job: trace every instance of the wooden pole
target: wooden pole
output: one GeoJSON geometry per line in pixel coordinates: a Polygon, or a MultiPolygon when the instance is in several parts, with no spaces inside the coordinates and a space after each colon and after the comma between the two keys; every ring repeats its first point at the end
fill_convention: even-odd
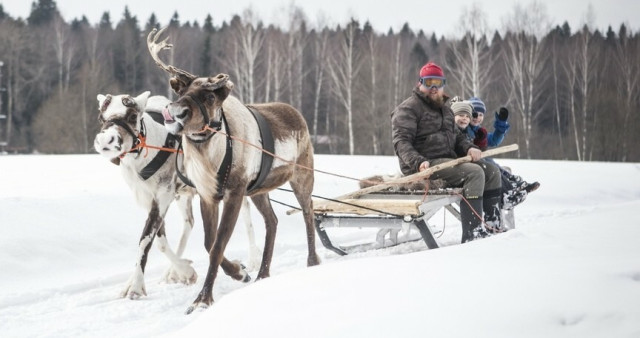
{"type": "MultiPolygon", "coordinates": [[[[389,181],[365,188],[334,198],[336,200],[351,199],[363,195],[383,190],[392,186],[420,180],[427,178],[434,173],[443,169],[452,167],[462,163],[471,162],[471,156],[467,155],[467,156],[433,166],[424,171],[389,181]]],[[[511,144],[511,145],[495,148],[482,152],[481,156],[482,158],[513,151],[518,150],[518,144],[511,144]]],[[[294,214],[300,210],[295,209],[287,211],[287,215],[294,214]]],[[[324,202],[318,203],[318,208],[330,202],[324,202]]],[[[314,209],[316,204],[314,203],[314,209]]]]}

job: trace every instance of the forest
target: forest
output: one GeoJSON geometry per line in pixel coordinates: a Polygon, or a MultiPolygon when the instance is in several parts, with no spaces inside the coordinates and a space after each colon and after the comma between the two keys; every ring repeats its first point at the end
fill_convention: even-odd
{"type": "Polygon", "coordinates": [[[167,33],[175,48],[160,55],[167,63],[201,76],[214,76],[219,73],[229,74],[236,87],[231,93],[246,103],[274,101],[286,102],[299,109],[305,117],[313,139],[315,152],[321,154],[392,155],[390,115],[396,105],[408,97],[417,83],[419,68],[429,60],[441,65],[447,78],[446,95],[464,98],[479,96],[488,106],[484,124],[491,132],[495,111],[504,106],[508,108],[511,127],[503,144],[517,143],[521,150],[509,156],[526,159],[640,162],[640,77],[640,36],[623,24],[600,32],[587,22],[581,27],[570,27],[568,23],[551,26],[545,7],[536,1],[513,7],[501,30],[490,30],[483,9],[477,5],[447,14],[458,23],[460,31],[457,37],[440,36],[404,25],[399,31],[376,31],[369,22],[350,21],[332,25],[310,21],[302,9],[291,4],[282,23],[266,25],[250,8],[230,18],[215,18],[203,11],[203,21],[182,22],[177,11],[168,23],[160,23],[154,14],[142,21],[124,7],[121,18],[112,18],[106,11],[99,22],[92,25],[85,17],[64,21],[54,0],[36,0],[27,19],[13,17],[0,6],[0,150],[4,153],[29,153],[60,154],[93,153],[93,138],[99,130],[97,94],[138,94],[144,91],[177,99],[168,84],[168,75],[156,66],[147,50],[146,37],[152,29],[168,26],[167,33]]]}

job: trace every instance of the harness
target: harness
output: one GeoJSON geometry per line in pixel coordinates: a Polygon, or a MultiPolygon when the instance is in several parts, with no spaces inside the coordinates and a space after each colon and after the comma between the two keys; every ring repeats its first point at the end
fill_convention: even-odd
{"type": "MultiPolygon", "coordinates": [[[[110,122],[123,128],[127,133],[131,135],[133,140],[131,149],[133,149],[127,153],[134,153],[139,156],[142,151],[142,147],[138,147],[146,136],[146,129],[144,119],[141,119],[141,129],[138,135],[136,135],[132,128],[122,119],[114,119],[109,121],[110,122]]],[[[157,172],[161,168],[171,155],[171,152],[162,150],[157,152],[153,159],[137,173],[142,180],[147,180],[157,172]]],[[[162,148],[169,149],[176,149],[176,137],[168,133],[162,148]]],[[[153,112],[146,112],[151,116],[154,121],[163,124],[164,121],[160,113],[153,112]]],[[[121,157],[125,156],[127,154],[123,154],[121,157]]]]}
{"type": "MultiPolygon", "coordinates": [[[[258,125],[262,141],[262,148],[270,153],[275,153],[274,141],[271,129],[262,115],[254,107],[246,106],[253,115],[258,125]]],[[[268,175],[271,169],[273,161],[273,156],[264,151],[263,150],[262,155],[260,170],[257,178],[248,186],[246,195],[250,195],[262,186],[262,184],[268,175]]]]}
{"type": "MultiPolygon", "coordinates": [[[[219,121],[211,121],[202,103],[189,96],[184,97],[197,105],[202,115],[205,122],[205,126],[215,130],[210,135],[200,140],[187,139],[192,142],[197,143],[202,143],[208,141],[216,132],[221,130],[223,125],[226,131],[226,145],[224,158],[217,172],[218,186],[216,197],[220,199],[224,196],[224,192],[231,169],[232,161],[233,163],[232,152],[233,142],[228,124],[223,111],[221,111],[221,116],[219,121]]],[[[273,161],[273,157],[266,152],[275,153],[274,141],[271,129],[262,115],[252,107],[246,106],[248,110],[252,113],[258,125],[262,141],[263,150],[260,169],[257,177],[248,186],[245,195],[250,195],[259,189],[268,175],[270,171],[273,161]]],[[[180,172],[178,164],[178,156],[176,156],[176,171],[179,178],[188,186],[195,187],[192,181],[180,172]]],[[[182,146],[181,140],[178,147],[180,151],[182,146]]]]}

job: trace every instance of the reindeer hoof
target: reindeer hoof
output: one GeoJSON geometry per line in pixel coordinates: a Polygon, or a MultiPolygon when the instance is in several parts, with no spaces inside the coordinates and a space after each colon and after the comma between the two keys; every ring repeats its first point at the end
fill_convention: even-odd
{"type": "Polygon", "coordinates": [[[185,311],[185,315],[188,315],[192,313],[196,308],[200,308],[205,309],[209,307],[211,303],[202,301],[199,301],[198,299],[185,311]]]}
{"type": "Polygon", "coordinates": [[[191,306],[186,310],[185,315],[189,315],[190,314],[195,310],[195,306],[193,305],[191,306]]]}
{"type": "Polygon", "coordinates": [[[142,296],[142,295],[136,292],[131,292],[128,294],[128,298],[131,300],[137,300],[141,298],[142,296]]]}
{"type": "Polygon", "coordinates": [[[122,298],[127,298],[131,300],[135,300],[139,299],[143,296],[147,296],[146,289],[144,283],[140,283],[132,282],[130,281],[120,294],[121,299],[122,298]]]}
{"type": "Polygon", "coordinates": [[[191,265],[191,261],[187,260],[182,260],[181,264],[176,264],[170,267],[165,274],[164,279],[165,283],[181,283],[187,285],[194,284],[197,280],[197,274],[195,270],[191,265]]]}

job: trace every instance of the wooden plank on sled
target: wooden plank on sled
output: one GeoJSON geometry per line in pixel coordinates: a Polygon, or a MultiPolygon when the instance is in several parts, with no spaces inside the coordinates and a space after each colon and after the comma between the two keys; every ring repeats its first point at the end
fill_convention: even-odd
{"type": "Polygon", "coordinates": [[[314,208],[314,213],[336,213],[345,214],[368,215],[376,214],[381,215],[391,214],[408,215],[412,215],[416,216],[422,214],[418,207],[422,204],[420,200],[409,200],[373,199],[348,199],[341,201],[345,203],[331,201],[318,208],[314,208]]]}
{"type": "MultiPolygon", "coordinates": [[[[433,166],[424,171],[420,172],[376,185],[334,198],[336,200],[352,199],[362,195],[382,190],[398,184],[402,184],[425,178],[440,170],[454,166],[462,163],[471,162],[471,156],[467,155],[467,156],[433,166]]],[[[511,145],[495,148],[482,152],[481,157],[490,157],[495,155],[518,150],[518,144],[511,144],[511,145]]],[[[314,209],[322,209],[327,202],[318,202],[314,201],[314,209]]],[[[293,209],[286,212],[288,216],[299,211],[300,210],[293,209]]]]}

